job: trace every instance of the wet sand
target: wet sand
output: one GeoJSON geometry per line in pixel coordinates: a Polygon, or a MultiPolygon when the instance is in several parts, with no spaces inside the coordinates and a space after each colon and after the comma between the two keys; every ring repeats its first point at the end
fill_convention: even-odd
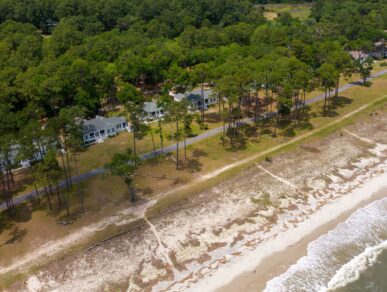
{"type": "Polygon", "coordinates": [[[257,265],[255,269],[249,272],[245,272],[237,276],[226,285],[216,290],[220,292],[233,292],[237,291],[250,292],[264,291],[266,284],[266,282],[280,275],[285,272],[302,257],[306,255],[308,244],[324,234],[335,228],[338,224],[346,220],[354,212],[358,209],[364,207],[373,202],[381,199],[387,196],[387,186],[383,186],[380,190],[375,193],[369,198],[359,204],[354,208],[347,210],[335,219],[323,225],[318,227],[311,233],[301,239],[295,244],[292,245],[280,252],[273,253],[266,257],[257,265]]]}

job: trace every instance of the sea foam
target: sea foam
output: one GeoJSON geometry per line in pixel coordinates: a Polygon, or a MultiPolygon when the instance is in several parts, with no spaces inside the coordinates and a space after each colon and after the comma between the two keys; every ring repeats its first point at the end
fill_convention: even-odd
{"type": "Polygon", "coordinates": [[[344,222],[339,224],[336,228],[309,244],[307,256],[302,257],[297,263],[289,268],[287,272],[275,278],[268,282],[265,290],[266,292],[277,291],[327,291],[342,287],[358,279],[362,272],[375,263],[379,254],[385,249],[387,249],[387,198],[384,198],[356,211],[344,222]]]}
{"type": "Polygon", "coordinates": [[[387,250],[387,240],[376,246],[366,248],[364,252],[354,258],[349,262],[341,267],[330,281],[327,288],[328,291],[344,287],[349,284],[359,279],[360,275],[370,267],[376,263],[380,254],[385,250],[387,250]]]}

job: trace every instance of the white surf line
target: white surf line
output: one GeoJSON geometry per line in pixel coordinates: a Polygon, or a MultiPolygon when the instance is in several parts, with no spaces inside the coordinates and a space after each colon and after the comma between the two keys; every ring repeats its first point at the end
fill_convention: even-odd
{"type": "Polygon", "coordinates": [[[376,144],[376,143],[369,139],[361,137],[354,133],[346,129],[343,129],[343,133],[344,132],[364,142],[371,144],[374,144],[372,145],[376,144]]]}
{"type": "Polygon", "coordinates": [[[270,172],[264,168],[260,165],[257,165],[257,167],[274,178],[291,187],[295,189],[296,190],[299,188],[294,184],[289,181],[282,178],[270,172]]]}
{"type": "Polygon", "coordinates": [[[144,216],[143,218],[145,222],[149,225],[155,237],[158,242],[159,248],[159,250],[164,257],[167,263],[172,267],[174,267],[174,265],[171,260],[166,249],[161,240],[160,236],[157,231],[154,225],[144,216]]]}

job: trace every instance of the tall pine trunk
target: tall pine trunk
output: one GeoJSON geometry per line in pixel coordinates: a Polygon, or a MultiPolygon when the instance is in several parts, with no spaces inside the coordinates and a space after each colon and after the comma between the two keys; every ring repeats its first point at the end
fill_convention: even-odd
{"type": "Polygon", "coordinates": [[[150,122],[148,118],[148,123],[150,126],[150,130],[152,143],[153,147],[153,151],[156,152],[156,148],[154,139],[152,127],[150,122]]]}
{"type": "MultiPolygon", "coordinates": [[[[133,129],[133,152],[135,156],[137,156],[136,141],[136,131],[137,130],[133,129]]],[[[137,165],[136,159],[134,162],[135,166],[137,165]]]]}
{"type": "Polygon", "coordinates": [[[34,184],[35,191],[38,202],[39,206],[41,202],[40,200],[39,191],[36,184],[34,184]]]}
{"type": "Polygon", "coordinates": [[[68,173],[70,187],[72,187],[72,177],[70,165],[69,150],[67,149],[65,150],[66,152],[67,165],[68,173]]]}
{"type": "Polygon", "coordinates": [[[56,192],[58,200],[58,203],[60,207],[62,203],[60,196],[59,190],[59,186],[57,183],[55,187],[56,187],[56,192]]]}
{"type": "Polygon", "coordinates": [[[46,193],[48,204],[49,202],[49,209],[52,210],[53,210],[50,196],[51,189],[51,185],[49,185],[50,192],[47,191],[46,187],[44,187],[46,193]]]}
{"type": "Polygon", "coordinates": [[[339,89],[340,75],[339,75],[336,82],[335,95],[336,100],[338,97],[339,89]]]}
{"type": "Polygon", "coordinates": [[[204,89],[204,83],[201,83],[201,93],[202,101],[201,114],[202,126],[204,129],[204,108],[205,104],[204,89]]]}
{"type": "Polygon", "coordinates": [[[258,91],[257,89],[256,94],[255,102],[254,117],[255,127],[257,127],[258,123],[258,118],[259,102],[259,96],[258,91]]]}
{"type": "Polygon", "coordinates": [[[164,146],[163,139],[162,127],[162,123],[160,118],[158,122],[159,130],[159,135],[161,147],[161,152],[163,155],[164,148],[163,150],[164,146]]]}
{"type": "Polygon", "coordinates": [[[179,137],[178,133],[179,129],[179,125],[178,125],[179,123],[177,118],[176,121],[176,168],[178,171],[179,167],[179,137]]]}
{"type": "Polygon", "coordinates": [[[62,163],[64,173],[65,177],[66,185],[69,192],[70,190],[70,185],[67,172],[66,167],[66,166],[63,153],[61,148],[59,151],[62,163]]]}

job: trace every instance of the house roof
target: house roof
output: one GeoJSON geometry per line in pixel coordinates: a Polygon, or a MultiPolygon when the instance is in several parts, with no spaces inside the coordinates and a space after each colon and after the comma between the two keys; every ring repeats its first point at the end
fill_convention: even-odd
{"type": "MultiPolygon", "coordinates": [[[[183,93],[173,94],[174,99],[178,101],[180,101],[184,98],[191,102],[196,102],[201,100],[202,98],[201,89],[197,89],[192,91],[183,93]]],[[[210,89],[204,89],[204,97],[205,99],[209,98],[212,93],[212,90],[210,89]]]]}
{"type": "Polygon", "coordinates": [[[144,108],[143,108],[146,113],[150,113],[160,111],[163,109],[160,107],[158,107],[156,102],[152,101],[153,102],[144,102],[144,108]]]}
{"type": "Polygon", "coordinates": [[[367,52],[359,51],[350,51],[349,53],[352,58],[356,60],[364,58],[368,56],[370,54],[365,53],[367,52]]]}
{"type": "Polygon", "coordinates": [[[126,122],[126,119],[122,117],[115,117],[105,118],[101,116],[97,116],[94,118],[89,120],[85,120],[83,124],[83,133],[85,134],[102,130],[108,128],[114,128],[116,124],[121,124],[126,122]]]}

